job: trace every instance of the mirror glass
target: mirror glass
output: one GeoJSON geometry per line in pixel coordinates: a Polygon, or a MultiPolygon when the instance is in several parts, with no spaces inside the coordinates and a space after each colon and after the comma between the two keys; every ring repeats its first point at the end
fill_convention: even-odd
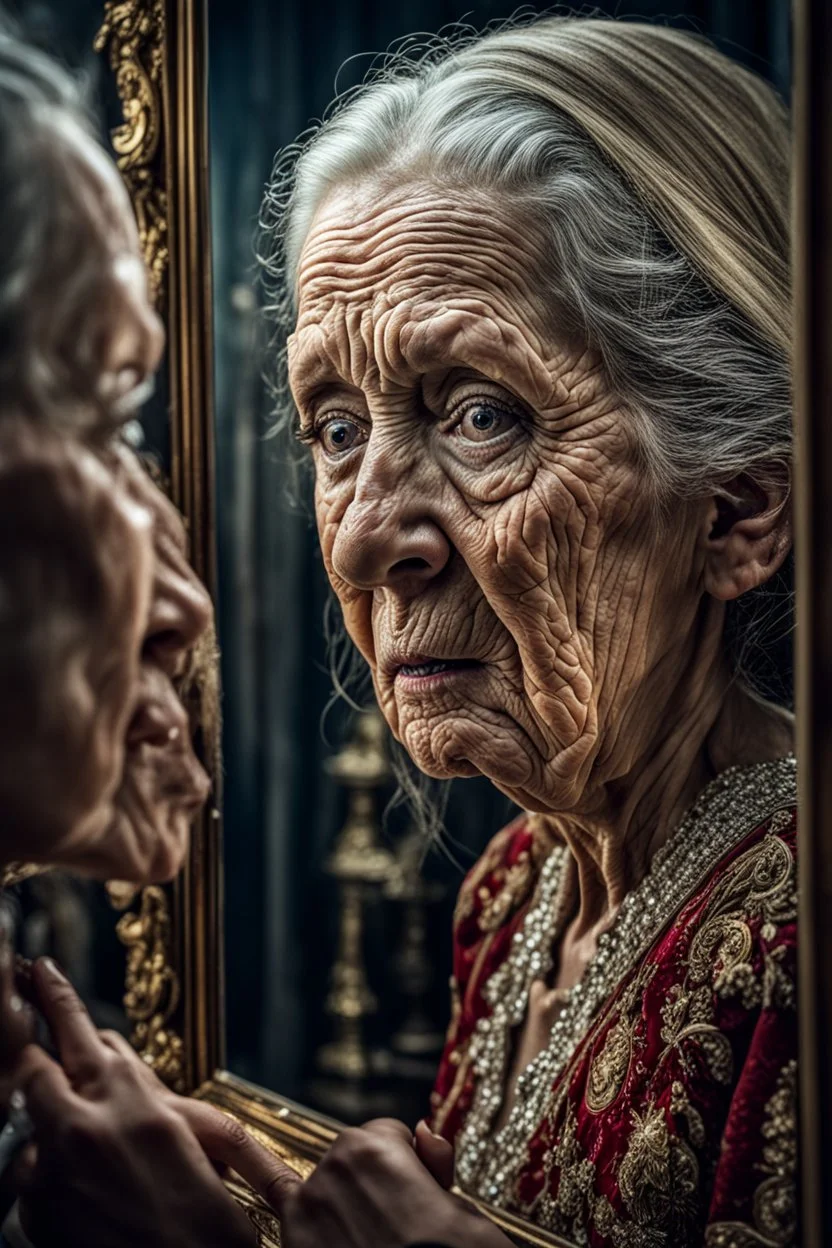
{"type": "MultiPolygon", "coordinates": [[[[210,136],[215,342],[219,623],[224,694],[225,930],[228,1065],[233,1072],[348,1123],[391,1113],[414,1124],[426,1111],[451,1011],[452,919],[461,883],[496,832],[518,815],[519,807],[482,776],[459,779],[429,794],[430,808],[403,797],[389,732],[376,712],[360,715],[336,689],[351,661],[338,606],[331,597],[316,534],[310,472],[297,471],[298,449],[284,431],[270,436],[274,406],[267,378],[275,347],[263,322],[256,261],[258,213],[275,156],[323,115],[335,95],[361,82],[375,55],[413,32],[437,32],[461,15],[444,0],[412,0],[393,6],[369,0],[311,4],[290,0],[212,0],[210,7],[210,136]]],[[[768,79],[788,101],[790,82],[789,0],[702,0],[672,5],[607,1],[597,11],[704,33],[725,53],[768,79]]],[[[785,706],[790,703],[791,649],[785,626],[766,649],[767,686],[785,706]]],[[[719,504],[708,539],[714,542],[742,515],[762,513],[755,484],[719,504]]],[[[528,885],[529,854],[477,885],[486,892],[528,885]]],[[[464,19],[478,28],[507,14],[495,3],[474,3],[464,19]]],[[[360,680],[349,685],[356,706],[372,706],[372,685],[360,680]]],[[[781,606],[790,591],[787,559],[776,582],[781,606]]],[[[486,409],[476,418],[485,430],[495,417],[486,409]]],[[[743,616],[737,611],[734,626],[743,638],[743,616]]]]}
{"type": "MultiPolygon", "coordinates": [[[[58,870],[30,873],[24,864],[19,872],[13,870],[10,877],[23,876],[4,893],[17,923],[16,947],[23,956],[33,959],[47,954],[55,958],[82,995],[97,1026],[130,1035],[131,1026],[124,1009],[126,950],[121,937],[129,918],[119,927],[119,911],[126,910],[135,892],[120,885],[109,889],[97,882],[77,878],[58,870]]],[[[109,130],[123,120],[110,66],[94,47],[104,14],[101,0],[14,0],[5,7],[32,41],[67,64],[84,80],[92,107],[102,122],[102,140],[109,146],[109,130]]],[[[168,428],[165,368],[157,378],[156,391],[143,411],[141,424],[132,421],[131,441],[150,457],[163,483],[168,461],[168,428]]]]}

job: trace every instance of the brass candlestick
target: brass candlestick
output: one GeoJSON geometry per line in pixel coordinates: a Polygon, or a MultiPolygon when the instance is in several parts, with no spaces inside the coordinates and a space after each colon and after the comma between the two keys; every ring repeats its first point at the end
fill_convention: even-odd
{"type": "Polygon", "coordinates": [[[422,873],[424,842],[417,828],[411,828],[399,844],[394,868],[385,884],[385,895],[403,904],[402,936],[395,963],[400,991],[406,1003],[405,1019],[390,1040],[393,1052],[407,1058],[427,1057],[441,1051],[444,1036],[431,1020],[427,1000],[434,976],[434,970],[427,952],[427,922],[429,905],[441,897],[443,890],[439,884],[425,880],[422,873]]]}
{"type": "Polygon", "coordinates": [[[389,780],[390,768],[384,748],[385,724],[378,710],[361,713],[352,740],[325,765],[330,776],[350,790],[347,818],[323,869],[338,882],[339,913],[337,950],[324,1010],[334,1019],[335,1038],[317,1052],[317,1066],[324,1072],[351,1079],[365,1078],[371,1071],[371,1057],[365,1041],[366,1020],[378,1011],[378,1001],[368,982],[363,946],[364,908],[370,890],[386,881],[394,866],[394,857],[381,843],[376,794],[389,780]]]}

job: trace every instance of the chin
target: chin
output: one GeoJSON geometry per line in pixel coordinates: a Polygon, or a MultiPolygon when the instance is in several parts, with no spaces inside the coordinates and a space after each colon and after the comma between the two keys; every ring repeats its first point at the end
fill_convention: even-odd
{"type": "Polygon", "coordinates": [[[415,719],[403,725],[401,740],[413,762],[422,772],[436,779],[468,778],[483,775],[505,793],[530,792],[540,787],[543,762],[525,732],[505,713],[488,710],[469,717],[456,714],[433,720],[415,719]]]}

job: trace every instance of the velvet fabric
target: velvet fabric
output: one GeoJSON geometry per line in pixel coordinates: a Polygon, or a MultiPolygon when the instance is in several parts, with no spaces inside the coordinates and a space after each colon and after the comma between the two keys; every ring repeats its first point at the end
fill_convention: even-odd
{"type": "MultiPolygon", "coordinates": [[[[796,1243],[795,1209],[797,1024],[796,1011],[796,812],[793,805],[776,811],[721,858],[705,883],[660,932],[649,951],[613,990],[552,1088],[545,1117],[535,1127],[519,1165],[505,1158],[510,1181],[496,1203],[572,1240],[599,1248],[701,1244],[716,1248],[796,1243]]],[[[533,897],[540,864],[548,849],[524,816],[499,834],[466,880],[458,903],[454,937],[453,1016],[432,1099],[432,1128],[454,1142],[471,1109],[477,1078],[468,1050],[476,1022],[490,1011],[482,987],[508,954],[533,897]]]]}

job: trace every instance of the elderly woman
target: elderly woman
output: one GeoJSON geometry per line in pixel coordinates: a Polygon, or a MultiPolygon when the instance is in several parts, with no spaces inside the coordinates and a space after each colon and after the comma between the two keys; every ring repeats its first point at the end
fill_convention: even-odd
{"type": "Polygon", "coordinates": [[[382,76],[325,123],[271,190],[280,229],[270,264],[289,297],[288,379],[316,476],[315,507],[325,566],[390,728],[420,770],[435,778],[486,776],[526,812],[493,841],[463,887],[456,914],[453,1017],[433,1099],[433,1127],[456,1145],[456,1179],[464,1190],[591,1245],[789,1243],[794,1232],[795,942],[795,780],[791,717],[744,681],[725,640],[735,601],[761,592],[790,552],[789,141],[786,113],[768,85],[697,38],[668,29],[595,20],[551,20],[494,34],[382,76]]]}
{"type": "MultiPolygon", "coordinates": [[[[318,526],[327,570],[392,731],[421,771],[438,778],[484,774],[525,812],[491,844],[462,889],[456,920],[453,1018],[434,1096],[432,1127],[454,1145],[461,1188],[591,1245],[791,1243],[794,1235],[795,931],[795,792],[791,718],[745,681],[730,644],[732,603],[761,596],[790,553],[790,431],[787,120],[768,86],[693,37],[654,27],[553,18],[390,67],[323,125],[297,158],[280,164],[269,200],[282,329],[289,330],[288,380],[315,467],[318,526]]],[[[224,1148],[280,1211],[287,1248],[402,1248],[417,1241],[494,1248],[508,1241],[448,1192],[447,1157],[436,1137],[385,1121],[344,1132],[305,1185],[240,1138],[224,1148]]],[[[83,1243],[146,1243],[149,1212],[135,1219],[139,1179],[78,1182],[85,1161],[65,1143],[39,1189],[83,1243]]],[[[74,1041],[52,997],[49,1011],[69,1048],[95,1073],[94,1037],[74,1041]]],[[[115,1149],[94,1153],[108,1167],[115,1149]]]]}

